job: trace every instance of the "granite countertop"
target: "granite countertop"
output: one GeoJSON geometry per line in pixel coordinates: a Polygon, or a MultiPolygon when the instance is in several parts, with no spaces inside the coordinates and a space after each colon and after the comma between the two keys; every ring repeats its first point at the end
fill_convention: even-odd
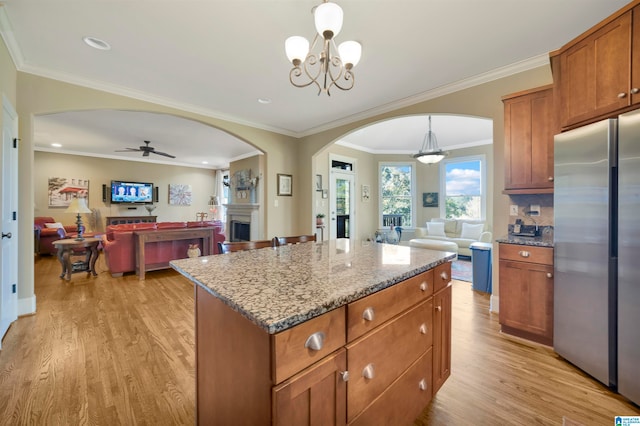
{"type": "Polygon", "coordinates": [[[170,265],[180,273],[271,334],[279,332],[416,275],[455,258],[455,253],[429,250],[418,248],[361,241],[333,240],[321,243],[311,242],[300,244],[171,261],[170,265]]]}
{"type": "Polygon", "coordinates": [[[542,236],[531,237],[515,236],[517,235],[507,234],[509,235],[496,239],[496,242],[501,243],[513,244],[530,246],[549,247],[554,247],[553,241],[546,238],[540,237],[542,236]]]}

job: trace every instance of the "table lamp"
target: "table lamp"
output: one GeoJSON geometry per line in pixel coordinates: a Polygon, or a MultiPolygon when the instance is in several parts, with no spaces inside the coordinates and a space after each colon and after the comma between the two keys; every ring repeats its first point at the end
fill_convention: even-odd
{"type": "Polygon", "coordinates": [[[76,241],[80,241],[84,240],[83,234],[84,228],[81,217],[81,213],[92,213],[92,211],[87,207],[85,198],[74,198],[68,207],[65,213],[76,213],[77,215],[76,226],[77,224],[77,236],[76,241]]]}

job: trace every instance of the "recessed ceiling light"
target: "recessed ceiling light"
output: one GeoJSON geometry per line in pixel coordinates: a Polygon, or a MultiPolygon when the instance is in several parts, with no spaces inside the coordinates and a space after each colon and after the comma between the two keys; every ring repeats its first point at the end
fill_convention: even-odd
{"type": "Polygon", "coordinates": [[[202,161],[202,164],[208,164],[208,161],[202,161]]]}
{"type": "Polygon", "coordinates": [[[83,41],[89,46],[99,50],[110,50],[111,46],[106,42],[100,39],[93,37],[88,36],[83,38],[83,41]]]}
{"type": "Polygon", "coordinates": [[[51,146],[54,147],[58,148],[62,147],[62,145],[58,143],[52,143],[51,146]]]}
{"type": "Polygon", "coordinates": [[[272,103],[272,100],[269,98],[258,98],[258,102],[262,104],[268,104],[272,103]]]}

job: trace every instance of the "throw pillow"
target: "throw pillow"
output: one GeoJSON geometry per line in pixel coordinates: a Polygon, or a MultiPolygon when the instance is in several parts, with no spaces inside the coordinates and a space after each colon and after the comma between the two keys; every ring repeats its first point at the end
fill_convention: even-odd
{"type": "Polygon", "coordinates": [[[472,224],[464,222],[462,224],[462,229],[461,233],[460,238],[467,239],[479,240],[484,228],[484,224],[481,223],[477,224],[472,224]]]}
{"type": "Polygon", "coordinates": [[[440,222],[427,222],[428,234],[430,236],[437,236],[446,237],[444,229],[444,223],[440,222]]]}
{"type": "Polygon", "coordinates": [[[56,222],[54,223],[45,223],[45,227],[48,228],[63,228],[65,227],[61,224],[63,223],[56,222]]]}
{"type": "Polygon", "coordinates": [[[58,228],[62,229],[64,236],[66,236],[66,232],[62,223],[56,222],[54,223],[45,223],[45,227],[48,228],[58,228]]]}

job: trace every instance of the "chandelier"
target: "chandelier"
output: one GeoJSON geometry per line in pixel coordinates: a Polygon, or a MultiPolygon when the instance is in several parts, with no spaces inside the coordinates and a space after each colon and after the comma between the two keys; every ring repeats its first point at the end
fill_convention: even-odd
{"type": "Polygon", "coordinates": [[[446,157],[449,153],[438,148],[436,135],[432,132],[431,127],[431,116],[428,117],[429,120],[428,131],[425,135],[423,143],[421,148],[419,152],[412,157],[415,158],[419,161],[425,164],[434,164],[439,162],[446,157]]]}
{"type": "Polygon", "coordinates": [[[294,86],[302,88],[314,84],[318,87],[318,96],[324,91],[330,97],[330,91],[333,86],[345,91],[350,90],[354,85],[354,76],[352,70],[360,60],[361,54],[361,44],[355,41],[347,41],[340,44],[337,48],[333,38],[341,31],[343,20],[343,11],[337,4],[324,0],[324,2],[313,9],[316,31],[310,49],[308,40],[300,36],[289,37],[285,42],[286,55],[293,66],[289,75],[290,81],[294,86]],[[315,47],[321,48],[320,52],[314,53],[315,47]]]}

